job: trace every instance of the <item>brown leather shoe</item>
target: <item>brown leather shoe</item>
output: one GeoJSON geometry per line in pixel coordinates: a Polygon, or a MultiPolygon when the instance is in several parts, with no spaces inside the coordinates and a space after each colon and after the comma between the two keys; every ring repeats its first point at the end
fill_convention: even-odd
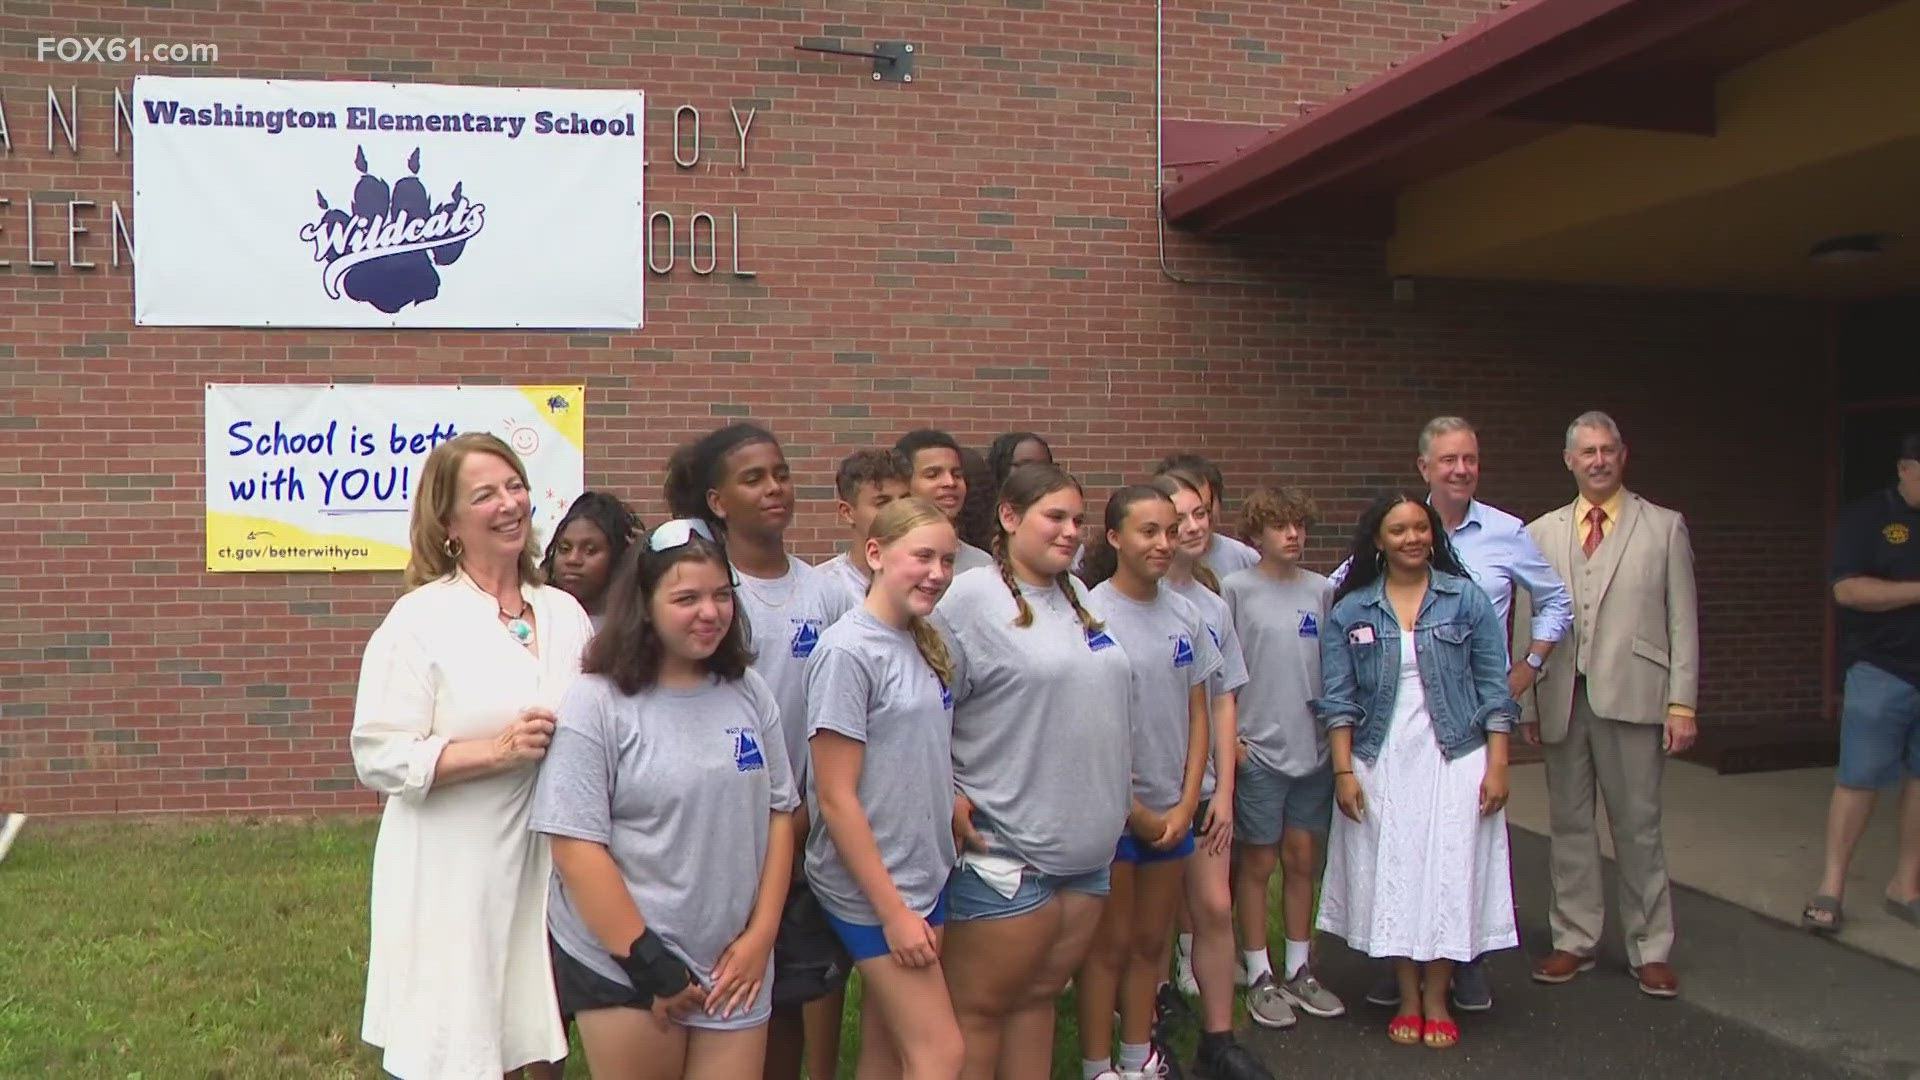
{"type": "Polygon", "coordinates": [[[1679,983],[1677,974],[1667,962],[1651,962],[1642,965],[1633,971],[1641,991],[1651,996],[1663,998],[1673,998],[1679,995],[1679,983]]]}
{"type": "Polygon", "coordinates": [[[1581,972],[1591,969],[1595,963],[1594,958],[1556,949],[1535,963],[1532,974],[1534,980],[1541,983],[1556,984],[1568,982],[1581,972]]]}

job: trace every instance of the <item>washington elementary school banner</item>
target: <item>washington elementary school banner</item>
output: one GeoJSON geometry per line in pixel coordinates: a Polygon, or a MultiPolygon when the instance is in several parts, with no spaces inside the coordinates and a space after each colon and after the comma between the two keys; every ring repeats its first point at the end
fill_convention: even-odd
{"type": "Polygon", "coordinates": [[[498,435],[518,453],[530,477],[534,533],[544,548],[554,525],[584,488],[584,388],[580,386],[433,386],[208,384],[206,391],[207,566],[210,571],[326,571],[403,569],[408,559],[410,507],[427,456],[434,447],[458,434],[477,430],[498,435]]]}
{"type": "Polygon", "coordinates": [[[136,322],[141,325],[282,327],[639,328],[642,324],[646,218],[642,204],[644,95],[638,90],[595,90],[141,76],[133,84],[134,207],[141,234],[134,258],[136,322]]]}

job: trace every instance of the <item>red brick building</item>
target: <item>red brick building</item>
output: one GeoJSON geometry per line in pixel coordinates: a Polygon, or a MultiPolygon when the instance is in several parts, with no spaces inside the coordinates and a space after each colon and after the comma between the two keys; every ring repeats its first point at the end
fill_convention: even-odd
{"type": "MultiPolygon", "coordinates": [[[[106,2],[74,19],[52,4],[0,10],[0,96],[10,144],[0,162],[0,518],[9,565],[0,581],[0,801],[37,813],[372,808],[376,798],[356,784],[346,744],[360,648],[399,590],[399,574],[210,574],[203,569],[203,386],[211,382],[586,383],[588,479],[660,515],[660,467],[674,444],[706,427],[749,416],[781,435],[801,477],[803,551],[828,554],[831,472],[840,455],[927,423],[977,445],[1014,427],[1040,430],[1097,499],[1171,449],[1213,455],[1236,493],[1272,480],[1306,485],[1326,511],[1311,560],[1330,567],[1358,506],[1379,488],[1412,484],[1415,432],[1430,415],[1459,412],[1481,426],[1486,500],[1530,517],[1572,495],[1558,452],[1566,421],[1588,407],[1615,414],[1633,450],[1629,485],[1690,518],[1701,573],[1702,728],[1725,744],[1827,734],[1824,538],[1836,470],[1833,306],[1816,297],[1583,284],[1421,279],[1397,297],[1384,237],[1198,237],[1168,229],[1163,263],[1155,178],[1156,4],[1107,0],[592,3],[373,6],[336,0],[160,6],[106,2]],[[647,327],[637,333],[237,330],[136,327],[128,259],[111,264],[110,203],[131,210],[131,151],[116,141],[114,98],[143,73],[645,89],[649,204],[676,217],[676,269],[649,279],[647,327]],[[38,39],[103,36],[217,44],[217,61],[167,65],[39,58],[38,39]],[[689,272],[685,221],[703,209],[719,220],[724,253],[737,210],[741,271],[689,272]],[[863,51],[884,40],[915,44],[913,82],[875,81],[869,59],[796,50],[801,44],[863,51]],[[676,165],[674,119],[683,104],[700,110],[699,162],[676,165]],[[67,202],[93,201],[79,262],[68,259],[67,202]],[[744,165],[732,109],[752,118],[744,165]]],[[[1285,127],[1498,8],[1497,1],[1166,0],[1161,76],[1166,117],[1285,127]]]]}

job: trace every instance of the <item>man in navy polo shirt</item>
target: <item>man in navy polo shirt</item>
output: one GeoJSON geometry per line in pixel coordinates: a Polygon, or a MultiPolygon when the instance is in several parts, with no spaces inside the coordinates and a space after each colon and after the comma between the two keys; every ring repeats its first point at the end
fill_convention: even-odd
{"type": "Polygon", "coordinates": [[[1804,911],[1801,925],[1820,934],[1839,930],[1846,871],[1881,788],[1902,782],[1898,859],[1883,901],[1888,913],[1920,928],[1920,431],[1901,440],[1897,464],[1898,483],[1847,508],[1837,526],[1831,574],[1846,664],[1839,764],[1828,819],[1825,871],[1821,886],[1804,911]]]}

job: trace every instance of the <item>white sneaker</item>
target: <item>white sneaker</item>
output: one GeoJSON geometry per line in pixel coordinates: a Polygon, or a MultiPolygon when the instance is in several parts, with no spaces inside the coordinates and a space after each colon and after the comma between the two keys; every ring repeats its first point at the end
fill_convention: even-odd
{"type": "Polygon", "coordinates": [[[27,815],[20,812],[9,812],[0,821],[0,861],[4,859],[25,823],[27,815]]]}
{"type": "Polygon", "coordinates": [[[1171,1071],[1166,1060],[1162,1056],[1159,1049],[1156,1047],[1150,1051],[1148,1059],[1140,1070],[1119,1073],[1121,1080],[1167,1080],[1171,1075],[1171,1071]]]}
{"type": "Polygon", "coordinates": [[[1192,966],[1191,950],[1180,946],[1176,938],[1173,985],[1182,994],[1188,997],[1198,996],[1199,990],[1192,966]]]}

